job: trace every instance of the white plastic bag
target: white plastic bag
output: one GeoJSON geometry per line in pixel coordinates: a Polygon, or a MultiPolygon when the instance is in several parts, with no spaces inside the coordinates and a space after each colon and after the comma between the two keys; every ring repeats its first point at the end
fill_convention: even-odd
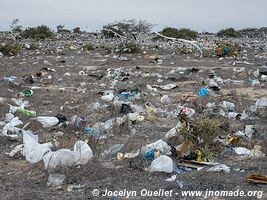
{"type": "Polygon", "coordinates": [[[261,97],[263,98],[258,99],[255,104],[256,106],[261,107],[267,107],[267,98],[265,97],[261,97]]]}
{"type": "Polygon", "coordinates": [[[102,97],[100,98],[104,101],[112,101],[114,97],[113,91],[106,91],[102,97]]]}
{"type": "Polygon", "coordinates": [[[53,169],[57,167],[58,166],[64,166],[79,165],[79,164],[83,165],[87,163],[93,156],[93,153],[91,149],[88,144],[82,141],[77,141],[74,146],[74,151],[67,149],[61,149],[55,152],[50,151],[50,152],[46,154],[43,158],[44,164],[46,169],[53,169]]]}
{"type": "Polygon", "coordinates": [[[47,170],[56,168],[58,166],[66,166],[77,165],[78,163],[79,157],[79,153],[68,149],[61,149],[53,153],[52,151],[51,151],[44,156],[43,159],[45,167],[47,170]]]}
{"type": "Polygon", "coordinates": [[[26,160],[32,164],[37,162],[43,159],[43,157],[47,152],[51,151],[49,145],[47,144],[42,144],[38,143],[38,136],[34,135],[29,132],[23,132],[23,142],[24,144],[23,153],[26,158],[26,160]]]}
{"type": "Polygon", "coordinates": [[[149,166],[149,171],[152,172],[161,172],[172,173],[173,169],[173,161],[170,157],[163,155],[152,161],[150,168],[149,166]]]}
{"type": "Polygon", "coordinates": [[[179,131],[182,126],[181,122],[179,121],[176,126],[171,129],[166,133],[165,138],[170,138],[176,136],[178,136],[179,132],[179,131]]]}
{"type": "Polygon", "coordinates": [[[171,149],[171,148],[166,142],[161,139],[151,144],[146,145],[146,148],[149,149],[153,149],[161,152],[161,154],[165,154],[165,155],[170,153],[171,149]]]}
{"type": "Polygon", "coordinates": [[[58,118],[54,117],[46,116],[39,116],[41,117],[36,117],[35,119],[42,124],[44,128],[51,127],[58,124],[59,122],[58,118]]]}
{"type": "Polygon", "coordinates": [[[7,135],[8,130],[14,128],[14,127],[22,124],[24,123],[20,120],[18,119],[20,118],[16,117],[14,118],[8,123],[3,127],[2,133],[3,135],[7,135]]]}
{"type": "Polygon", "coordinates": [[[77,141],[74,146],[74,151],[79,153],[79,157],[78,164],[84,165],[85,164],[93,157],[93,153],[90,147],[86,142],[82,141],[77,141]]]}

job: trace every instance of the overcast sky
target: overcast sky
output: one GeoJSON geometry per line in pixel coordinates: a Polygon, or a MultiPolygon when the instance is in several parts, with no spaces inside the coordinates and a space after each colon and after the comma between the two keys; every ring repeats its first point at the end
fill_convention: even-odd
{"type": "Polygon", "coordinates": [[[0,30],[9,30],[10,25],[12,20],[16,18],[20,19],[20,24],[25,27],[43,24],[47,25],[54,29],[58,24],[64,24],[66,28],[70,29],[76,26],[80,26],[82,30],[93,31],[100,29],[105,24],[118,20],[135,18],[138,19],[144,19],[156,25],[154,29],[157,30],[169,26],[180,28],[185,27],[191,28],[200,31],[216,31],[222,28],[229,27],[239,28],[250,27],[258,27],[267,26],[267,0],[0,0],[0,30]]]}

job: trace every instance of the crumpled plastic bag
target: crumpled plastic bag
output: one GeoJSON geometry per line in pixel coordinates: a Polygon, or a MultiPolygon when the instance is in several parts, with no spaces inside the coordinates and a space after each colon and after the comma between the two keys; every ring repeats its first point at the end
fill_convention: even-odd
{"type": "Polygon", "coordinates": [[[111,101],[115,98],[114,97],[113,91],[105,91],[103,96],[100,98],[104,101],[111,101]]]}
{"type": "Polygon", "coordinates": [[[74,146],[74,150],[73,151],[68,149],[61,149],[57,151],[53,152],[51,151],[46,154],[43,158],[44,164],[46,169],[50,170],[55,168],[58,166],[64,166],[79,165],[79,164],[83,165],[87,163],[93,156],[93,153],[89,145],[85,142],[81,141],[77,141],[74,146]]]}
{"type": "Polygon", "coordinates": [[[36,117],[35,119],[42,124],[44,128],[52,127],[53,126],[58,124],[59,122],[58,118],[54,117],[46,116],[39,116],[41,117],[36,117]]]}
{"type": "Polygon", "coordinates": [[[170,157],[163,155],[157,158],[158,159],[153,160],[150,167],[149,166],[149,171],[152,172],[161,172],[172,173],[173,169],[173,161],[170,157]]]}
{"type": "Polygon", "coordinates": [[[14,118],[8,123],[3,127],[2,134],[7,136],[7,134],[8,130],[14,128],[14,127],[22,124],[24,123],[20,120],[18,119],[20,118],[16,117],[14,118]]]}
{"type": "Polygon", "coordinates": [[[29,132],[23,132],[23,142],[24,144],[23,153],[26,158],[27,161],[32,164],[35,163],[36,163],[43,159],[43,157],[47,152],[51,151],[49,144],[40,144],[38,141],[38,136],[33,134],[29,132]]]}
{"type": "Polygon", "coordinates": [[[149,149],[153,149],[161,152],[161,154],[170,154],[171,150],[171,148],[166,142],[161,139],[153,143],[146,145],[146,148],[149,149]]]}

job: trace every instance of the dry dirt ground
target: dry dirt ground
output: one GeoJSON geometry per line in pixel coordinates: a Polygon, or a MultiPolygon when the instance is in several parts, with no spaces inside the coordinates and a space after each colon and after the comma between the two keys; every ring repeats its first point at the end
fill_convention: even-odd
{"type": "MultiPolygon", "coordinates": [[[[57,72],[47,72],[53,78],[47,80],[47,76],[39,83],[16,86],[1,80],[0,89],[0,96],[6,98],[9,104],[11,98],[15,98],[15,92],[25,89],[29,86],[40,86],[39,90],[35,88],[32,96],[24,99],[29,101],[30,107],[27,109],[36,111],[38,116],[54,116],[59,113],[65,115],[68,120],[74,115],[88,118],[88,124],[92,125],[98,121],[105,121],[116,116],[122,116],[110,107],[101,111],[92,111],[88,105],[95,102],[102,102],[101,98],[103,91],[108,90],[111,82],[106,76],[108,68],[114,69],[122,67],[124,71],[130,72],[129,79],[119,81],[114,88],[115,92],[123,89],[127,91],[135,89],[145,93],[142,99],[134,102],[141,105],[149,102],[158,108],[171,112],[179,101],[179,95],[186,93],[196,94],[201,87],[201,82],[207,80],[211,69],[223,79],[239,80],[244,82],[237,84],[231,82],[224,84],[218,94],[211,92],[209,96],[198,100],[193,106],[197,111],[196,116],[202,116],[201,107],[210,101],[219,102],[225,100],[233,102],[240,113],[254,104],[258,98],[267,96],[266,83],[256,87],[251,87],[247,80],[260,65],[267,64],[254,61],[254,65],[239,64],[233,67],[232,60],[225,60],[221,62],[216,58],[204,58],[200,59],[163,52],[147,51],[147,54],[162,56],[164,61],[162,66],[151,62],[155,60],[146,58],[142,55],[127,55],[131,61],[120,61],[111,57],[107,57],[103,50],[98,49],[89,53],[85,52],[78,54],[70,51],[63,55],[36,54],[35,51],[27,50],[21,56],[13,58],[1,58],[0,63],[0,72],[1,78],[7,76],[26,77],[39,71],[44,67],[54,68],[57,72]],[[167,91],[159,90],[159,95],[153,96],[147,94],[146,84],[154,85],[167,84],[170,83],[177,84],[177,88],[167,91]],[[165,106],[160,103],[160,96],[168,94],[171,99],[171,103],[165,106]],[[176,71],[179,67],[189,69],[185,74],[171,74],[172,69],[176,71]],[[98,66],[96,70],[86,70],[83,66],[98,66]],[[157,83],[157,73],[162,75],[163,83],[157,83]],[[241,72],[235,72],[233,68],[240,69],[242,66],[246,69],[241,72]],[[199,69],[198,73],[189,72],[193,68],[199,69]],[[78,75],[81,70],[85,71],[87,75],[78,75]],[[44,64],[44,60],[49,61],[51,65],[44,64]],[[65,72],[70,72],[70,76],[64,76],[65,72]],[[85,86],[81,87],[80,82],[85,82],[85,86]],[[151,74],[145,77],[140,74],[151,74]],[[171,60],[176,64],[170,64],[171,60]],[[64,92],[59,88],[65,88],[64,92]],[[99,85],[105,83],[104,87],[99,85]]],[[[267,175],[267,158],[240,160],[236,154],[227,152],[223,145],[218,144],[218,150],[215,154],[215,159],[220,163],[228,165],[231,169],[230,173],[199,171],[194,170],[190,172],[177,175],[177,180],[183,183],[183,189],[179,188],[177,182],[166,182],[165,179],[170,178],[171,174],[148,172],[142,169],[150,164],[141,157],[119,161],[114,158],[106,161],[99,155],[107,148],[115,144],[125,144],[124,152],[130,152],[138,150],[142,145],[146,145],[164,137],[169,130],[176,125],[178,119],[167,117],[167,113],[161,112],[154,121],[144,121],[132,125],[135,129],[134,133],[126,127],[117,128],[103,140],[91,145],[94,152],[94,158],[87,164],[83,166],[58,169],[58,172],[67,175],[62,187],[47,187],[48,172],[44,168],[43,163],[29,164],[23,156],[19,155],[14,158],[8,157],[4,152],[10,152],[16,144],[21,144],[23,140],[11,141],[5,137],[0,137],[0,199],[16,199],[20,200],[47,199],[127,199],[123,197],[93,197],[90,192],[94,189],[124,190],[123,189],[139,191],[143,188],[154,191],[159,189],[172,190],[179,193],[183,190],[227,190],[264,191],[262,199],[267,199],[267,188],[263,185],[256,185],[246,182],[246,176],[252,173],[267,175]]],[[[244,129],[245,125],[251,124],[256,126],[257,132],[253,137],[252,141],[244,144],[247,148],[251,148],[256,144],[261,145],[263,153],[267,154],[266,125],[267,114],[264,112],[250,115],[258,118],[243,121],[224,118],[230,125],[229,133],[244,129]]],[[[77,140],[87,138],[83,132],[75,133],[74,127],[68,126],[63,130],[64,135],[56,138],[59,143],[58,148],[72,148],[77,140]]],[[[36,123],[32,123],[28,128],[38,134],[41,142],[53,141],[55,132],[59,131],[59,127],[45,128],[36,123]]],[[[175,197],[132,197],[129,199],[191,199],[179,195],[175,197]]],[[[0,107],[0,121],[4,121],[9,105],[0,107]]],[[[255,197],[236,197],[235,199],[258,199],[255,197]]],[[[232,199],[228,197],[213,197],[212,199],[232,199]]],[[[30,118],[22,117],[22,121],[26,123],[30,118]]],[[[196,196],[192,199],[203,199],[196,196]]]]}

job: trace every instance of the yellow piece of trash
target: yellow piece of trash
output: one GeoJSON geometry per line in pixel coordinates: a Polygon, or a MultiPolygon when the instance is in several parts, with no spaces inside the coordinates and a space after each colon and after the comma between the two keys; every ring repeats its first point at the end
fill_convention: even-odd
{"type": "Polygon", "coordinates": [[[124,154],[118,152],[117,155],[117,160],[122,160],[124,158],[124,154]]]}
{"type": "Polygon", "coordinates": [[[236,143],[240,141],[240,138],[238,137],[231,137],[227,139],[227,143],[230,144],[236,143]]]}
{"type": "Polygon", "coordinates": [[[149,120],[155,120],[156,118],[155,114],[156,112],[156,108],[146,105],[145,104],[146,111],[148,115],[147,118],[149,120]]]}
{"type": "Polygon", "coordinates": [[[199,162],[203,162],[203,157],[202,159],[203,156],[201,151],[199,150],[197,150],[197,161],[199,162]]]}
{"type": "Polygon", "coordinates": [[[154,151],[154,158],[156,158],[160,157],[161,153],[160,155],[160,151],[156,151],[155,153],[154,151]]]}
{"type": "Polygon", "coordinates": [[[155,113],[156,112],[156,108],[146,105],[145,104],[146,111],[149,113],[155,113]]]}

